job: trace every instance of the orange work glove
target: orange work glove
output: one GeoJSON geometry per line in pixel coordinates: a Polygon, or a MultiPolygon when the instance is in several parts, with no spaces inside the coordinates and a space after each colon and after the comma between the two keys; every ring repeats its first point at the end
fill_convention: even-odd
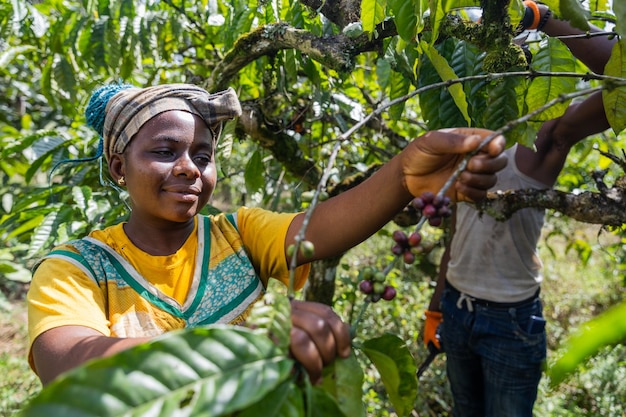
{"type": "Polygon", "coordinates": [[[428,344],[432,342],[435,347],[439,350],[441,350],[440,342],[436,334],[438,326],[442,323],[443,320],[441,311],[434,311],[426,310],[425,313],[426,318],[424,327],[423,340],[425,345],[428,346],[428,344]]]}

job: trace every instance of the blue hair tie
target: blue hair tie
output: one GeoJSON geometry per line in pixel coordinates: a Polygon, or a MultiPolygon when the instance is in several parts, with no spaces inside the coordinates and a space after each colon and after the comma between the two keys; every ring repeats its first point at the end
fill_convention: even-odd
{"type": "Polygon", "coordinates": [[[103,132],[104,122],[106,114],[105,110],[108,103],[111,98],[120,91],[134,87],[132,84],[111,83],[101,87],[93,92],[86,109],[85,114],[88,126],[94,129],[98,134],[100,138],[98,144],[96,156],[74,159],[64,159],[55,164],[51,170],[49,176],[49,183],[52,184],[52,176],[56,169],[63,164],[72,163],[72,164],[92,161],[102,157],[104,151],[103,132]]]}
{"type": "Polygon", "coordinates": [[[112,83],[97,89],[92,95],[87,106],[85,113],[87,125],[94,129],[102,138],[103,134],[103,129],[106,113],[106,107],[109,101],[114,95],[123,90],[134,87],[133,85],[116,83],[112,83]]]}

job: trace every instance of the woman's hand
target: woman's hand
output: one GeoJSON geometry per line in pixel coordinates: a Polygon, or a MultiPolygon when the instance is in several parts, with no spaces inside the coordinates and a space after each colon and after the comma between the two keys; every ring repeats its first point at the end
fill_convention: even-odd
{"type": "Polygon", "coordinates": [[[338,357],[345,358],[350,355],[351,347],[349,328],[329,306],[319,303],[293,300],[291,304],[292,327],[291,334],[290,353],[306,370],[312,383],[321,383],[321,376],[323,367],[331,363],[338,357]]]}
{"type": "MultiPolygon", "coordinates": [[[[484,139],[493,134],[491,130],[475,128],[454,128],[431,131],[417,138],[401,152],[405,188],[414,196],[419,196],[425,191],[438,192],[452,175],[459,164],[467,154],[477,149],[480,144],[484,139]]],[[[501,136],[497,136],[487,144],[475,155],[469,160],[467,166],[447,193],[454,200],[478,201],[486,196],[486,191],[496,183],[496,173],[506,166],[507,160],[502,153],[505,147],[505,139],[501,136]]]]}

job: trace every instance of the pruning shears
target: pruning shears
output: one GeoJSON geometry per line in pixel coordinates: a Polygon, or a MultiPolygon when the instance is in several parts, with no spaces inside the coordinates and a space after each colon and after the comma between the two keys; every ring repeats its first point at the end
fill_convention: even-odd
{"type": "Polygon", "coordinates": [[[426,358],[419,367],[417,371],[417,378],[419,379],[420,377],[429,366],[437,355],[444,352],[443,347],[441,343],[440,336],[440,325],[436,331],[436,336],[439,341],[441,348],[437,348],[431,340],[427,345],[429,353],[426,358]]]}

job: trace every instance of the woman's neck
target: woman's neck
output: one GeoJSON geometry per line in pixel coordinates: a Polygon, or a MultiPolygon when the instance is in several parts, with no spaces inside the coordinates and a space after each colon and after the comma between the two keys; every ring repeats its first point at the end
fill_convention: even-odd
{"type": "Polygon", "coordinates": [[[193,231],[195,226],[195,217],[184,223],[172,223],[165,225],[152,225],[144,223],[134,222],[131,216],[128,222],[123,225],[123,229],[127,236],[134,245],[143,251],[154,256],[167,256],[175,253],[181,248],[193,231]]]}

